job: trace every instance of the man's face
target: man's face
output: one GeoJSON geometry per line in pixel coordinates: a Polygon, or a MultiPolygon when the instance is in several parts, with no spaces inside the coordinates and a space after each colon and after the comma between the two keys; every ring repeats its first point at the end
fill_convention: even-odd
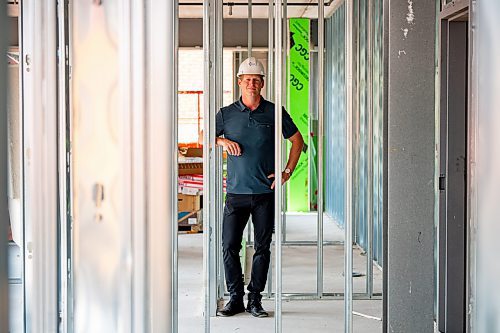
{"type": "Polygon", "coordinates": [[[264,86],[264,82],[262,76],[254,74],[245,74],[240,76],[238,80],[238,84],[241,89],[243,95],[250,97],[255,97],[260,95],[261,90],[264,86]]]}

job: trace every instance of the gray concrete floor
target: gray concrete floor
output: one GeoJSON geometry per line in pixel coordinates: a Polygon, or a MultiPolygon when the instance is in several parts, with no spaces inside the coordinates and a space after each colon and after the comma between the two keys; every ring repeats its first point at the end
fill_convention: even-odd
{"type": "MultiPolygon", "coordinates": [[[[179,239],[179,332],[204,332],[203,307],[203,260],[202,256],[203,234],[180,234],[179,239]]],[[[344,304],[342,300],[291,301],[284,300],[282,307],[283,332],[343,332],[344,304]]],[[[316,274],[317,250],[316,246],[283,246],[282,262],[283,266],[283,293],[311,293],[316,291],[316,274]]],[[[227,318],[215,317],[211,319],[211,332],[274,332],[274,300],[263,300],[263,306],[271,315],[267,318],[254,318],[246,313],[227,318]]],[[[343,274],[344,256],[343,245],[324,246],[324,292],[343,292],[344,279],[343,274]]],[[[307,214],[287,217],[287,240],[316,240],[315,215],[307,214]]],[[[382,300],[354,300],[353,311],[365,315],[382,318],[382,300]]],[[[353,332],[382,332],[382,321],[353,315],[353,332]]],[[[324,240],[343,240],[343,232],[329,219],[325,217],[324,240]]],[[[361,249],[353,247],[354,272],[366,273],[366,257],[361,254],[361,249]]],[[[382,284],[382,272],[374,266],[374,292],[381,292],[382,284]]],[[[362,277],[353,278],[354,292],[365,292],[366,278],[362,277]]]]}

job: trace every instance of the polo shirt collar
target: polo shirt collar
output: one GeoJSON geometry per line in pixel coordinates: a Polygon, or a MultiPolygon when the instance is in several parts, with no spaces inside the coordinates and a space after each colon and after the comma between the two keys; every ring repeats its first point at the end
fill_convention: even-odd
{"type": "MultiPolygon", "coordinates": [[[[241,112],[245,111],[247,108],[242,101],[242,100],[241,96],[236,103],[236,105],[241,112]]],[[[261,108],[264,107],[264,103],[267,101],[263,98],[262,94],[260,97],[261,97],[260,103],[258,107],[253,111],[260,111],[262,112],[261,108]]]]}

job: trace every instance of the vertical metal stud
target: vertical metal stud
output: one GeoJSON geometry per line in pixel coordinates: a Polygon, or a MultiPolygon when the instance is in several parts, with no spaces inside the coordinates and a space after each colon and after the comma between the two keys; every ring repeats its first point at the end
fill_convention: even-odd
{"type": "Polygon", "coordinates": [[[268,57],[267,80],[267,99],[271,101],[274,99],[274,0],[269,0],[268,13],[268,57]]]}
{"type": "Polygon", "coordinates": [[[317,198],[318,202],[317,207],[317,274],[317,296],[322,298],[323,290],[323,246],[324,232],[323,228],[324,194],[323,186],[324,170],[323,156],[324,152],[324,68],[324,45],[325,41],[324,32],[324,0],[319,0],[318,7],[318,167],[318,194],[317,198]]]}
{"type": "Polygon", "coordinates": [[[204,250],[205,294],[204,320],[205,324],[205,332],[210,332],[210,317],[215,316],[217,308],[217,294],[218,284],[217,255],[220,233],[217,218],[220,214],[218,204],[221,197],[217,190],[217,181],[220,171],[217,160],[218,156],[215,141],[215,115],[222,103],[222,13],[223,5],[221,0],[211,0],[204,3],[204,14],[203,18],[204,26],[204,52],[205,64],[204,87],[204,135],[203,156],[204,162],[203,166],[204,180],[203,188],[204,250]]]}
{"type": "MultiPolygon", "coordinates": [[[[282,28],[282,34],[284,34],[282,41],[282,63],[286,64],[285,69],[281,72],[276,71],[281,75],[283,84],[282,85],[282,96],[281,94],[282,105],[287,105],[287,100],[288,64],[287,58],[289,47],[289,26],[287,18],[287,0],[283,0],[282,17],[283,15],[282,28]]],[[[286,243],[287,233],[287,219],[286,214],[282,211],[282,228],[281,232],[282,236],[282,243],[286,243]]],[[[286,144],[288,144],[284,141],[280,141],[281,143],[281,156],[283,162],[287,159],[286,152],[287,154],[286,144]]],[[[281,198],[282,210],[286,210],[286,191],[283,190],[283,194],[281,198]]],[[[284,187],[286,187],[286,183],[284,187]]]]}
{"type": "Polygon", "coordinates": [[[248,0],[248,32],[247,30],[248,36],[247,44],[248,48],[248,57],[251,57],[252,55],[252,50],[253,46],[252,43],[253,39],[252,30],[253,30],[252,23],[252,13],[253,9],[252,4],[252,0],[248,0]]]}
{"type": "MultiPolygon", "coordinates": [[[[172,0],[173,20],[171,23],[172,31],[173,52],[170,65],[172,69],[172,78],[173,76],[172,91],[172,123],[173,121],[171,138],[175,151],[172,157],[173,170],[171,184],[173,192],[172,201],[172,221],[177,221],[178,215],[177,207],[178,203],[177,189],[178,175],[178,161],[177,157],[178,137],[178,56],[179,42],[178,38],[179,34],[178,26],[179,0],[172,0]]],[[[178,333],[178,244],[178,227],[177,223],[171,223],[172,227],[172,245],[171,243],[172,259],[171,275],[172,283],[172,333],[178,333]]]]}
{"type": "Polygon", "coordinates": [[[168,221],[172,224],[176,224],[177,216],[176,188],[177,184],[177,160],[176,131],[175,112],[165,112],[165,110],[176,110],[176,57],[175,53],[176,45],[176,21],[175,23],[177,1],[167,2],[160,1],[150,1],[147,8],[148,27],[146,35],[148,39],[147,50],[147,109],[145,116],[145,141],[147,173],[146,190],[146,209],[148,236],[147,269],[149,290],[148,297],[147,330],[153,332],[165,332],[172,331],[175,325],[175,284],[173,272],[175,266],[174,253],[176,244],[174,239],[176,234],[172,226],[161,222],[168,221]],[[164,34],[158,34],[157,31],[164,31],[164,34]],[[158,155],[158,151],[166,152],[158,155]]]}
{"type": "Polygon", "coordinates": [[[354,0],[346,0],[345,3],[346,16],[345,21],[345,35],[346,43],[345,54],[346,76],[346,164],[345,217],[344,266],[344,325],[346,333],[352,333],[352,301],[353,291],[352,270],[353,264],[352,247],[353,199],[353,172],[352,168],[353,160],[353,129],[352,125],[353,113],[353,64],[353,13],[353,4],[354,0]]]}
{"type": "Polygon", "coordinates": [[[22,58],[26,61],[22,64],[23,106],[23,119],[24,125],[23,140],[24,158],[30,163],[24,162],[24,207],[30,207],[25,212],[24,238],[25,268],[25,290],[32,291],[25,294],[25,311],[26,331],[40,332],[57,330],[57,250],[58,243],[56,222],[57,218],[57,107],[57,37],[55,33],[57,24],[56,3],[48,1],[39,1],[35,2],[22,2],[22,58]]]}
{"type": "Polygon", "coordinates": [[[210,245],[209,235],[210,231],[209,222],[209,214],[210,206],[205,206],[209,204],[208,195],[210,189],[209,178],[209,162],[210,146],[211,142],[210,137],[210,95],[211,91],[209,82],[210,74],[210,51],[209,47],[210,43],[210,9],[211,1],[204,1],[203,6],[203,41],[204,63],[204,112],[203,151],[203,168],[204,180],[203,184],[204,202],[203,219],[204,223],[203,228],[203,237],[204,293],[204,333],[210,333],[210,309],[208,287],[208,283],[210,276],[208,267],[210,263],[208,252],[210,245]]]}
{"type": "Polygon", "coordinates": [[[360,17],[360,1],[355,1],[353,4],[353,14],[352,33],[353,39],[352,43],[353,47],[351,57],[353,57],[353,79],[352,83],[353,87],[353,98],[352,105],[353,115],[352,122],[353,132],[352,136],[353,144],[353,178],[352,195],[353,215],[352,219],[353,223],[352,227],[353,231],[353,241],[355,241],[359,234],[358,233],[360,217],[360,208],[361,204],[360,195],[360,156],[361,152],[360,145],[360,85],[360,65],[359,67],[360,51],[359,25],[360,17]]]}
{"type": "MultiPolygon", "coordinates": [[[[267,82],[267,99],[271,101],[274,99],[274,35],[274,0],[269,0],[268,13],[268,59],[267,82]]],[[[272,297],[273,280],[272,279],[272,265],[270,265],[269,270],[268,276],[267,291],[267,297],[270,298],[272,297]]]]}
{"type": "Polygon", "coordinates": [[[70,107],[69,84],[70,86],[69,75],[70,58],[69,51],[69,15],[67,2],[58,2],[57,6],[58,18],[58,52],[60,52],[60,57],[65,61],[59,61],[58,66],[58,149],[59,156],[64,156],[64,158],[59,158],[58,164],[59,176],[59,185],[58,190],[60,194],[61,201],[59,206],[60,222],[59,243],[60,241],[59,260],[60,264],[59,273],[59,279],[60,287],[59,296],[60,316],[62,332],[67,332],[72,331],[70,320],[73,316],[72,311],[72,275],[71,271],[72,253],[72,239],[71,222],[73,214],[71,213],[73,199],[72,186],[72,178],[70,163],[70,152],[66,143],[71,140],[71,133],[72,123],[70,107]]]}
{"type": "Polygon", "coordinates": [[[383,320],[382,325],[383,333],[389,329],[388,318],[389,307],[388,300],[388,280],[389,276],[388,271],[388,257],[389,253],[388,240],[388,153],[388,125],[387,127],[389,97],[388,90],[389,86],[388,82],[389,68],[389,57],[387,51],[387,47],[389,44],[389,1],[382,0],[381,7],[382,15],[381,19],[382,31],[381,45],[380,45],[382,56],[380,63],[382,71],[382,76],[386,79],[381,81],[382,96],[382,100],[380,104],[382,113],[380,116],[383,120],[378,126],[378,130],[383,142],[382,149],[381,163],[382,175],[381,173],[382,180],[379,184],[379,193],[382,192],[382,201],[378,212],[382,211],[381,217],[382,241],[382,253],[384,266],[382,281],[383,294],[382,315],[383,320]]]}
{"type": "MultiPolygon", "coordinates": [[[[131,111],[130,127],[132,132],[131,151],[130,155],[132,180],[131,185],[133,189],[131,194],[132,206],[132,233],[133,255],[132,259],[134,263],[132,270],[132,297],[133,301],[132,308],[132,331],[145,331],[148,326],[147,304],[146,306],[148,282],[147,264],[148,256],[148,229],[146,204],[147,200],[146,190],[147,172],[144,167],[147,163],[145,147],[146,119],[145,113],[147,102],[147,70],[146,61],[147,53],[145,48],[147,37],[147,10],[142,2],[133,2],[127,9],[126,15],[131,17],[131,24],[127,32],[131,39],[130,48],[130,92],[129,96],[131,111]]],[[[172,318],[171,325],[175,328],[177,318],[175,309],[177,305],[176,283],[177,275],[172,273],[177,272],[177,223],[171,223],[172,247],[172,268],[170,272],[172,281],[172,318]]],[[[172,132],[170,137],[173,147],[177,147],[176,121],[172,119],[172,132]]],[[[176,188],[172,193],[171,202],[173,211],[177,208],[176,188]]],[[[177,187],[177,168],[172,168],[171,181],[177,187]]],[[[175,155],[170,163],[172,167],[177,165],[177,156],[175,155]]],[[[172,218],[176,218],[176,211],[172,213],[172,218]]],[[[72,328],[63,333],[73,332],[72,328]]],[[[67,303],[73,304],[70,298],[67,303]]],[[[172,117],[177,117],[174,111],[172,117]]],[[[177,67],[173,67],[174,73],[177,67]]],[[[172,97],[176,99],[176,93],[172,97]]]]}
{"type": "Polygon", "coordinates": [[[276,290],[275,297],[275,333],[282,333],[282,216],[281,212],[282,208],[282,186],[281,182],[282,178],[281,170],[282,154],[281,134],[282,120],[282,93],[283,65],[282,61],[283,57],[283,21],[282,8],[283,0],[276,0],[275,9],[275,50],[276,54],[275,59],[275,68],[276,72],[275,85],[275,183],[275,244],[276,260],[275,264],[276,278],[275,286],[276,290]]]}
{"type": "MultiPolygon", "coordinates": [[[[214,223],[215,233],[215,258],[216,256],[215,266],[217,273],[217,300],[213,300],[217,302],[224,293],[224,278],[223,271],[222,248],[222,229],[223,207],[223,164],[222,147],[215,147],[215,158],[216,162],[215,169],[215,184],[216,188],[215,205],[215,219],[214,223]]],[[[222,3],[217,3],[217,9],[215,27],[216,42],[215,73],[215,95],[216,97],[214,113],[218,111],[223,104],[223,47],[222,43],[223,29],[223,17],[222,13],[223,7],[222,3]]]]}
{"type": "MultiPolygon", "coordinates": [[[[216,238],[216,254],[217,288],[216,292],[217,302],[222,301],[224,296],[225,288],[224,284],[225,280],[224,273],[222,249],[222,225],[224,204],[223,181],[223,154],[222,147],[216,147],[216,188],[217,193],[215,198],[216,216],[215,220],[216,226],[215,230],[216,238]]],[[[222,65],[218,67],[219,71],[223,69],[222,65]]],[[[219,104],[222,105],[222,98],[219,104]]],[[[219,81],[222,82],[222,77],[219,81]]],[[[222,89],[220,91],[222,94],[222,89]]],[[[221,78],[222,74],[220,74],[221,78]]]]}
{"type": "Polygon", "coordinates": [[[469,73],[471,73],[469,80],[469,93],[468,132],[468,137],[467,148],[469,154],[467,164],[467,190],[468,194],[467,203],[467,235],[467,267],[466,290],[466,302],[468,310],[466,321],[466,332],[477,332],[480,328],[477,321],[477,263],[478,239],[477,229],[478,225],[478,182],[477,175],[479,118],[479,100],[478,96],[479,88],[479,55],[478,28],[478,24],[480,16],[484,15],[484,11],[479,12],[477,7],[478,5],[478,0],[472,0],[470,5],[469,52],[469,73]]]}
{"type": "Polygon", "coordinates": [[[367,263],[366,286],[367,295],[371,298],[373,294],[373,109],[373,56],[373,0],[366,0],[368,8],[367,19],[367,71],[368,75],[367,90],[367,121],[368,125],[367,134],[368,141],[367,162],[367,263]]]}

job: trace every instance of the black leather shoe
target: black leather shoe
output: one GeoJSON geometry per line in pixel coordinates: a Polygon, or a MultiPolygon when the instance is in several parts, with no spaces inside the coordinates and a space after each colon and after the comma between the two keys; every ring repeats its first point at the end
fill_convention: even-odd
{"type": "Polygon", "coordinates": [[[268,313],[264,310],[262,306],[261,301],[259,298],[250,298],[247,305],[246,312],[247,312],[253,315],[252,316],[260,318],[264,317],[268,317],[268,313]]]}
{"type": "Polygon", "coordinates": [[[238,300],[231,299],[224,307],[222,310],[218,310],[217,313],[218,316],[227,317],[232,316],[245,311],[245,306],[244,308],[243,300],[238,301],[238,300]]]}

